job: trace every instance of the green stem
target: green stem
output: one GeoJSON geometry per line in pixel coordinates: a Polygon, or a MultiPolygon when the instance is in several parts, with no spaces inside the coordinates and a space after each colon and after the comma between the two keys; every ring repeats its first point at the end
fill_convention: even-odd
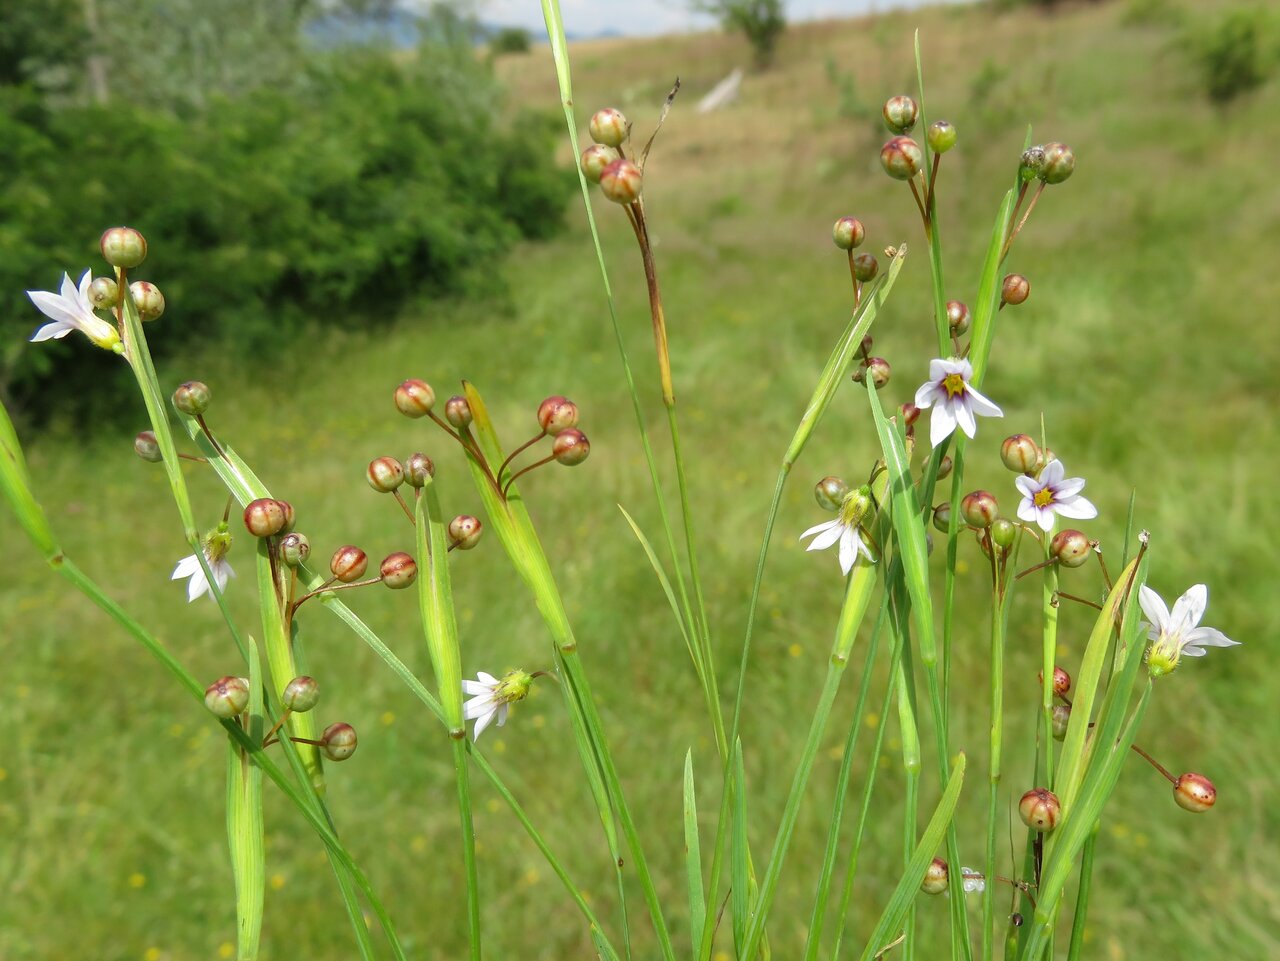
{"type": "Polygon", "coordinates": [[[1078,889],[1068,952],[1068,961],[1079,961],[1083,947],[1086,922],[1092,886],[1092,876],[1095,858],[1095,849],[1099,827],[1096,823],[1084,845],[1078,883],[1078,889]]]}
{"type": "Polygon", "coordinates": [[[986,882],[982,902],[983,931],[982,936],[982,961],[992,961],[994,954],[995,879],[998,873],[997,854],[999,791],[1002,773],[1004,622],[1002,593],[996,554],[993,546],[990,565],[992,581],[990,641],[989,655],[990,665],[990,724],[989,739],[990,749],[986,828],[985,871],[986,882]]]}
{"type": "Polygon", "coordinates": [[[468,773],[466,741],[465,737],[452,739],[456,787],[458,799],[463,837],[464,868],[467,881],[467,909],[470,945],[470,956],[473,961],[481,961],[481,927],[478,872],[475,849],[475,838],[468,773]]]}

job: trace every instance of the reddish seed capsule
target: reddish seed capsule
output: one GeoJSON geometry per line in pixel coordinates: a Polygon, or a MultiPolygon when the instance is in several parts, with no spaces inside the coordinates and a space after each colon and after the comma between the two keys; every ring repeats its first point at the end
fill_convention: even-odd
{"type": "Polygon", "coordinates": [[[403,466],[396,458],[385,456],[377,458],[370,462],[367,469],[366,478],[371,487],[376,491],[384,493],[390,493],[398,489],[405,480],[405,472],[403,466]]]}
{"type": "Polygon", "coordinates": [[[407,588],[415,581],[417,573],[416,561],[409,554],[402,552],[396,552],[387,556],[380,565],[380,576],[384,585],[394,590],[407,588]]]}
{"type": "Polygon", "coordinates": [[[87,296],[93,307],[97,309],[108,309],[117,306],[119,299],[119,291],[116,281],[108,277],[103,276],[96,278],[90,283],[87,296]]]}
{"type": "Polygon", "coordinates": [[[963,334],[969,329],[971,317],[969,309],[965,303],[953,300],[946,303],[946,311],[950,330],[953,335],[958,336],[963,334]]]}
{"type": "Polygon", "coordinates": [[[835,512],[839,510],[850,490],[847,484],[840,478],[836,476],[826,476],[815,485],[814,491],[815,499],[819,507],[830,512],[835,512]]]}
{"type": "Polygon", "coordinates": [[[281,532],[286,527],[286,515],[282,502],[269,498],[262,498],[250,502],[244,510],[244,523],[249,532],[254,536],[259,538],[272,536],[281,532]]]}
{"type": "Polygon", "coordinates": [[[435,471],[434,463],[431,458],[420,452],[411,455],[404,463],[405,479],[408,484],[415,488],[421,488],[426,485],[428,478],[434,477],[435,471]]]}
{"type": "Polygon", "coordinates": [[[922,151],[918,143],[908,137],[900,136],[892,139],[883,146],[880,156],[882,167],[890,177],[900,180],[909,180],[921,170],[924,160],[922,151]]]}
{"type": "Polygon", "coordinates": [[[639,199],[642,189],[642,175],[640,169],[632,162],[624,158],[619,158],[608,165],[602,172],[600,182],[601,189],[606,198],[613,202],[624,205],[632,203],[639,199]]]}
{"type": "Polygon", "coordinates": [[[961,515],[969,525],[982,529],[989,528],[998,515],[998,503],[994,495],[984,490],[978,490],[968,494],[961,500],[961,515]]]}
{"type": "Polygon", "coordinates": [[[920,410],[913,402],[907,402],[900,406],[899,410],[904,423],[908,427],[914,425],[920,415],[920,410]]]}
{"type": "Polygon", "coordinates": [[[333,576],[343,583],[352,583],[362,578],[367,570],[368,562],[367,554],[357,546],[347,545],[336,550],[332,556],[330,568],[333,576]]]}
{"type": "Polygon", "coordinates": [[[919,112],[918,104],[911,96],[901,95],[888,98],[881,111],[887,127],[896,134],[904,134],[910,131],[916,124],[919,112]]]}
{"type": "Polygon", "coordinates": [[[594,113],[589,122],[589,131],[592,138],[596,143],[615,148],[619,147],[626,139],[629,125],[624,115],[618,110],[614,108],[604,108],[594,113]]]}
{"type": "Polygon", "coordinates": [[[948,889],[948,868],[947,863],[944,859],[935,857],[928,866],[921,888],[924,893],[932,895],[940,895],[948,889]]]}
{"type": "Polygon", "coordinates": [[[321,749],[328,759],[337,762],[344,761],[353,755],[357,746],[357,737],[355,729],[350,725],[344,722],[339,722],[326,727],[321,736],[322,745],[321,749]]]}
{"type": "Polygon", "coordinates": [[[1069,178],[1074,171],[1075,161],[1074,154],[1070,147],[1060,142],[1050,142],[1043,145],[1044,161],[1039,176],[1047,184],[1058,184],[1069,178]]]}
{"type": "Polygon", "coordinates": [[[130,269],[138,266],[144,261],[147,254],[147,243],[140,231],[127,227],[112,227],[103,233],[100,240],[100,248],[104,257],[112,266],[130,269]]]}
{"type": "Polygon", "coordinates": [[[942,502],[935,506],[933,513],[933,523],[935,528],[942,533],[949,533],[950,529],[951,509],[949,502],[942,502]]]}
{"type": "Polygon", "coordinates": [[[280,506],[284,514],[284,525],[281,533],[288,533],[293,530],[295,522],[295,512],[291,503],[277,498],[277,502],[280,506]]]}
{"type": "Polygon", "coordinates": [[[182,384],[175,390],[172,399],[173,406],[182,413],[193,417],[201,415],[207,410],[211,402],[211,390],[204,382],[190,381],[182,384]]]}
{"type": "Polygon", "coordinates": [[[1055,534],[1050,545],[1050,554],[1061,565],[1068,568],[1077,568],[1086,563],[1092,550],[1092,543],[1084,533],[1078,530],[1066,529],[1055,534]]]}
{"type": "Polygon", "coordinates": [[[229,718],[238,716],[246,710],[250,697],[250,686],[247,678],[232,676],[224,676],[211,684],[205,689],[204,701],[206,708],[218,717],[229,718]]]}
{"type": "Polygon", "coordinates": [[[445,413],[446,420],[455,428],[459,430],[469,426],[473,420],[473,415],[469,403],[465,397],[455,395],[446,402],[445,413]]]}
{"type": "Polygon", "coordinates": [[[954,461],[950,455],[944,455],[940,461],[936,479],[940,480],[944,479],[950,475],[954,466],[954,461]]]}
{"type": "Polygon", "coordinates": [[[853,267],[855,279],[862,283],[868,282],[874,278],[878,272],[878,262],[875,256],[867,251],[853,257],[853,267]]]}
{"type": "Polygon", "coordinates": [[[1198,773],[1185,773],[1178,778],[1173,787],[1175,801],[1183,809],[1193,813],[1203,813],[1213,806],[1216,801],[1216,788],[1208,778],[1198,773]]]}
{"type": "Polygon", "coordinates": [[[130,293],[138,310],[140,319],[144,322],[149,322],[157,319],[164,313],[165,305],[165,300],[160,290],[155,285],[145,281],[138,281],[130,284],[130,293]]]}
{"type": "Polygon", "coordinates": [[[553,456],[557,462],[566,466],[574,466],[583,462],[590,453],[590,443],[585,434],[578,430],[570,428],[556,435],[553,444],[553,456]]]}
{"type": "Polygon", "coordinates": [[[863,225],[856,217],[846,216],[838,219],[834,224],[832,233],[833,241],[837,247],[846,251],[855,249],[863,243],[865,236],[865,229],[863,225]]]}
{"type": "Polygon", "coordinates": [[[280,550],[281,557],[286,565],[291,568],[295,568],[305,563],[310,553],[310,541],[303,533],[293,532],[284,536],[281,541],[280,550]]]}
{"type": "Polygon", "coordinates": [[[319,699],[318,684],[314,678],[305,675],[296,677],[287,685],[282,695],[281,702],[284,707],[295,713],[304,713],[309,711],[317,704],[319,699]]]}
{"type": "Polygon", "coordinates": [[[579,412],[575,403],[560,395],[554,395],[545,399],[539,406],[537,413],[537,421],[545,433],[553,435],[577,426],[579,418],[579,412]]]}
{"type": "Polygon", "coordinates": [[[1019,814],[1024,823],[1034,830],[1047,833],[1054,829],[1060,816],[1060,803],[1056,795],[1044,788],[1036,788],[1025,793],[1019,803],[1019,814]]]}
{"type": "MultiPolygon", "coordinates": [[[[1062,668],[1055,665],[1053,673],[1053,689],[1055,696],[1064,696],[1071,691],[1072,679],[1068,672],[1062,668]]],[[[1039,671],[1037,676],[1039,684],[1043,685],[1043,671],[1039,671]]]]}
{"type": "Polygon", "coordinates": [[[1054,739],[1060,741],[1064,740],[1068,729],[1071,713],[1071,706],[1066,704],[1060,704],[1053,707],[1051,720],[1052,728],[1052,735],[1054,739]]]}
{"type": "Polygon", "coordinates": [[[158,462],[162,460],[162,455],[155,434],[150,431],[143,431],[136,435],[134,445],[135,451],[139,457],[148,462],[158,462]]]}
{"type": "Polygon", "coordinates": [[[856,383],[864,383],[868,374],[877,390],[888,384],[891,374],[891,367],[885,358],[875,357],[868,357],[863,364],[856,368],[852,375],[852,380],[856,383]]]}
{"type": "Polygon", "coordinates": [[[606,145],[597,143],[585,148],[580,157],[580,168],[589,182],[598,184],[605,168],[620,156],[617,150],[606,145]]]}
{"type": "Polygon", "coordinates": [[[459,515],[452,519],[448,527],[448,534],[454,546],[461,550],[470,550],[478,544],[482,531],[482,524],[478,518],[468,515],[459,515]]]}
{"type": "Polygon", "coordinates": [[[1041,462],[1041,452],[1035,440],[1026,434],[1016,434],[1008,437],[1002,442],[1000,459],[1009,470],[1024,473],[1033,473],[1038,470],[1041,462]]]}
{"type": "Polygon", "coordinates": [[[1002,286],[1002,302],[1011,306],[1017,306],[1026,301],[1029,296],[1029,282],[1025,276],[1018,274],[1009,274],[1004,279],[1002,286]]]}
{"type": "Polygon", "coordinates": [[[418,379],[409,379],[402,382],[396,389],[394,397],[395,405],[400,412],[406,416],[413,418],[419,418],[427,415],[432,409],[435,399],[434,390],[425,381],[418,379]]]}

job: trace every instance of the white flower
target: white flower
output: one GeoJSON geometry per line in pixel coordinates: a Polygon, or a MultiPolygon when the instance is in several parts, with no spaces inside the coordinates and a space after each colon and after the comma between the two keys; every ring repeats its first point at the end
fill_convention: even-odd
{"type": "MultiPolygon", "coordinates": [[[[229,579],[235,575],[226,557],[231,544],[231,536],[225,523],[221,523],[218,528],[208,534],[202,544],[202,550],[220,593],[224,592],[229,579]]],[[[180,560],[171,575],[171,581],[189,577],[188,590],[189,603],[207,593],[211,600],[216,600],[197,555],[192,554],[180,560]]]]}
{"type": "Polygon", "coordinates": [[[1197,657],[1205,655],[1205,647],[1230,647],[1241,643],[1228,638],[1218,629],[1199,626],[1207,605],[1207,587],[1201,583],[1188,589],[1175,603],[1171,613],[1157,593],[1143,584],[1140,590],[1139,601],[1144,613],[1149,620],[1147,637],[1153,642],[1146,655],[1149,671],[1156,677],[1175,670],[1182,655],[1197,657]]]}
{"type": "Polygon", "coordinates": [[[115,327],[97,316],[88,297],[88,290],[92,280],[91,271],[85,271],[77,288],[64,271],[60,293],[30,290],[26,292],[36,307],[53,321],[39,328],[29,340],[37,342],[64,337],[73,330],[80,330],[97,346],[110,350],[117,350],[120,345],[120,337],[115,327]]]}
{"type": "Polygon", "coordinates": [[[985,889],[985,877],[975,869],[967,867],[962,867],[961,871],[962,879],[962,888],[965,893],[982,893],[985,889]]]}
{"type": "Polygon", "coordinates": [[[921,409],[933,407],[930,424],[931,446],[936,447],[952,434],[958,425],[969,438],[973,438],[976,431],[975,415],[1003,417],[1001,409],[970,385],[973,374],[972,364],[966,359],[939,359],[930,360],[929,379],[917,390],[914,404],[921,409]]]}
{"type": "Polygon", "coordinates": [[[509,672],[500,680],[483,671],[477,672],[477,681],[465,680],[461,681],[464,694],[475,695],[463,705],[463,720],[476,720],[473,730],[473,742],[496,719],[499,727],[505,725],[510,705],[526,698],[534,676],[518,669],[509,672]]]}
{"type": "Polygon", "coordinates": [[[862,538],[860,528],[863,520],[872,509],[874,503],[871,497],[869,487],[864,486],[847,494],[842,502],[836,519],[811,527],[800,535],[801,540],[815,534],[806,551],[822,550],[839,543],[839,561],[843,574],[848,575],[858,558],[859,553],[863,554],[870,563],[875,563],[875,557],[862,538]]]}
{"type": "Polygon", "coordinates": [[[1084,478],[1064,478],[1065,469],[1061,461],[1053,459],[1043,468],[1038,479],[1023,475],[1016,478],[1014,482],[1023,496],[1016,513],[1021,520],[1035,522],[1046,532],[1053,528],[1055,514],[1074,519],[1089,519],[1097,516],[1097,509],[1090,501],[1079,495],[1086,485],[1084,478]]]}

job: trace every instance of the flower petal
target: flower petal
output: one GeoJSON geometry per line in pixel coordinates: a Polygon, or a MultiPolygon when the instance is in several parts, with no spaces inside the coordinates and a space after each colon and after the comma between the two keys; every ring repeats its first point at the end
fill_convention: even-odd
{"type": "Polygon", "coordinates": [[[1002,410],[985,396],[970,386],[967,386],[966,396],[973,411],[980,416],[998,417],[1004,416],[1002,410]]]}
{"type": "Polygon", "coordinates": [[[463,708],[464,719],[468,720],[476,718],[495,709],[495,702],[490,693],[475,697],[464,703],[463,708]]]}
{"type": "Polygon", "coordinates": [[[482,671],[477,671],[477,678],[491,687],[496,687],[499,683],[498,679],[492,675],[482,671]]]}
{"type": "Polygon", "coordinates": [[[833,519],[819,524],[812,527],[803,532],[799,537],[800,540],[829,529],[832,525],[841,526],[841,522],[837,519],[833,519]]]}
{"type": "Polygon", "coordinates": [[[473,742],[477,741],[481,733],[490,725],[497,715],[497,710],[496,708],[484,714],[476,720],[473,731],[473,742]]]}
{"type": "Polygon", "coordinates": [[[1054,485],[1054,495],[1056,500],[1065,500],[1079,494],[1086,487],[1086,481],[1082,478],[1068,478],[1054,485]]]}
{"type": "Polygon", "coordinates": [[[1032,500],[1028,497],[1022,499],[1019,503],[1017,510],[1017,515],[1019,519],[1029,523],[1037,522],[1038,512],[1032,500]]]}
{"type": "Polygon", "coordinates": [[[1062,482],[1065,474],[1065,468],[1061,461],[1055,458],[1043,467],[1039,476],[1039,480],[1042,486],[1055,486],[1062,482]]]}
{"type": "Polygon", "coordinates": [[[935,384],[941,381],[949,374],[959,372],[956,368],[954,364],[943,359],[939,358],[930,360],[929,369],[929,381],[935,384]]]}
{"type": "Polygon", "coordinates": [[[1054,510],[1063,517],[1074,519],[1089,519],[1097,517],[1098,513],[1096,506],[1086,498],[1077,495],[1061,501],[1057,501],[1052,505],[1054,510]]]}
{"type": "Polygon", "coordinates": [[[946,404],[939,404],[932,410],[930,425],[930,436],[931,446],[935,448],[941,444],[953,433],[957,426],[956,417],[946,404]]]}
{"type": "Polygon", "coordinates": [[[846,528],[841,535],[839,543],[839,561],[843,574],[847,576],[852,569],[857,559],[857,533],[851,528],[846,528]]]}
{"type": "Polygon", "coordinates": [[[971,440],[975,436],[976,428],[976,420],[965,394],[953,400],[951,405],[958,425],[971,440]]]}
{"type": "Polygon", "coordinates": [[[1048,532],[1052,531],[1055,521],[1055,513],[1053,507],[1043,507],[1039,508],[1034,508],[1037,514],[1036,521],[1043,531],[1048,532]]]}
{"type": "Polygon", "coordinates": [[[1023,475],[1019,475],[1015,480],[1015,486],[1026,498],[1031,499],[1041,489],[1041,485],[1034,478],[1023,475]]]}
{"type": "Polygon", "coordinates": [[[500,728],[505,725],[508,716],[509,708],[509,704],[504,702],[497,709],[497,723],[500,728]]]}
{"type": "Polygon", "coordinates": [[[930,381],[921,385],[918,389],[915,396],[914,402],[917,407],[921,409],[928,409],[936,402],[945,398],[945,393],[939,389],[935,382],[930,381]]]}
{"type": "Polygon", "coordinates": [[[1188,632],[1184,637],[1183,653],[1191,654],[1195,656],[1202,653],[1201,649],[1207,647],[1224,647],[1237,646],[1242,643],[1229,638],[1219,630],[1207,627],[1198,627],[1188,632]],[[1192,653],[1194,648],[1196,653],[1192,653]]]}
{"type": "Polygon", "coordinates": [[[78,326],[79,317],[72,304],[67,303],[64,299],[53,293],[42,291],[27,291],[28,296],[39,310],[51,319],[76,326],[78,326]]]}
{"type": "Polygon", "coordinates": [[[482,695],[490,693],[493,690],[491,686],[478,681],[474,681],[467,679],[462,679],[461,684],[464,693],[471,695],[482,695]]]}
{"type": "Polygon", "coordinates": [[[1207,604],[1207,587],[1203,584],[1197,584],[1188,589],[1174,604],[1171,615],[1171,620],[1179,631],[1188,630],[1197,626],[1202,618],[1207,604]]]}
{"type": "Polygon", "coordinates": [[[209,583],[202,569],[197,569],[190,577],[188,585],[188,602],[192,602],[209,591],[209,583]]]}
{"type": "Polygon", "coordinates": [[[29,338],[29,342],[41,342],[51,339],[61,339],[76,329],[75,325],[61,321],[54,321],[41,327],[29,338]]]}
{"type": "Polygon", "coordinates": [[[846,528],[841,522],[831,522],[829,526],[811,541],[806,550],[810,551],[826,549],[837,543],[841,538],[846,528]]]}
{"type": "Polygon", "coordinates": [[[1144,584],[1140,587],[1139,596],[1139,602],[1142,610],[1152,626],[1153,640],[1157,638],[1159,631],[1166,627],[1170,619],[1169,611],[1163,599],[1153,590],[1144,584]]]}
{"type": "Polygon", "coordinates": [[[196,555],[190,555],[181,559],[177,564],[171,576],[171,580],[189,577],[200,570],[200,566],[196,555]]]}

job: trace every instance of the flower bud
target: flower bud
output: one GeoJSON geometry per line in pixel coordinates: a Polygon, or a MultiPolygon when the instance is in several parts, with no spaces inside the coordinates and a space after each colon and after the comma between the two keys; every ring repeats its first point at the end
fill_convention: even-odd
{"type": "Polygon", "coordinates": [[[624,205],[632,203],[639,199],[642,189],[642,175],[640,169],[632,162],[624,158],[619,158],[606,166],[601,175],[600,186],[605,197],[613,202],[624,205]]]}
{"type": "Polygon", "coordinates": [[[276,535],[285,528],[287,517],[282,502],[269,498],[260,498],[249,503],[244,510],[244,522],[247,529],[253,536],[261,538],[276,535]]]}
{"type": "Polygon", "coordinates": [[[883,117],[889,130],[896,134],[904,134],[908,132],[915,126],[919,112],[918,104],[911,96],[900,95],[889,98],[885,103],[882,110],[883,117]]]}
{"type": "Polygon", "coordinates": [[[446,402],[445,411],[445,417],[449,424],[459,430],[468,427],[473,422],[473,417],[468,400],[464,396],[455,395],[446,402]]]}
{"type": "Polygon", "coordinates": [[[1039,177],[1047,184],[1057,184],[1065,181],[1071,176],[1074,170],[1075,162],[1074,154],[1070,147],[1060,142],[1051,142],[1044,145],[1043,149],[1044,161],[1043,166],[1039,173],[1039,177]]]}
{"type": "Polygon", "coordinates": [[[202,415],[207,409],[211,401],[211,390],[206,384],[196,381],[182,383],[172,395],[172,402],[174,407],[183,414],[194,417],[202,415]]]}
{"type": "Polygon", "coordinates": [[[561,395],[553,395],[546,398],[539,406],[537,413],[537,421],[545,433],[555,435],[565,430],[576,427],[579,419],[579,412],[576,404],[561,395]]]}
{"type": "Polygon", "coordinates": [[[140,231],[127,227],[113,227],[105,231],[100,238],[100,249],[105,260],[113,266],[128,269],[134,268],[143,262],[147,254],[147,243],[140,231]]]}
{"type": "Polygon", "coordinates": [[[97,309],[111,309],[119,304],[119,292],[117,282],[108,276],[96,277],[90,284],[87,295],[92,306],[97,309]]]}
{"type": "Polygon", "coordinates": [[[342,583],[352,583],[362,578],[367,570],[368,560],[367,554],[357,546],[347,545],[336,550],[331,558],[330,570],[334,577],[342,583]]]}
{"type": "Polygon", "coordinates": [[[306,713],[316,706],[319,700],[318,683],[313,677],[303,675],[296,677],[290,681],[284,690],[281,699],[282,706],[295,713],[306,713]]]}
{"type": "Polygon", "coordinates": [[[955,144],[957,140],[957,132],[955,127],[951,122],[944,120],[939,120],[930,124],[927,133],[927,137],[930,148],[937,154],[943,154],[950,150],[955,144]]]}
{"type": "Polygon", "coordinates": [[[1024,181],[1030,181],[1040,177],[1045,165],[1046,156],[1044,147],[1039,145],[1028,148],[1021,156],[1019,172],[1020,178],[1024,181]]]}
{"type": "Polygon", "coordinates": [[[130,293],[138,310],[140,318],[144,323],[156,320],[163,314],[165,307],[165,299],[157,286],[145,281],[136,281],[130,285],[130,293]]]}
{"type": "Polygon", "coordinates": [[[414,488],[420,488],[424,487],[428,479],[434,477],[435,467],[431,458],[420,452],[415,452],[404,463],[405,481],[414,488]]]}
{"type": "Polygon", "coordinates": [[[162,455],[155,434],[150,431],[142,431],[135,436],[134,448],[137,455],[145,461],[154,463],[162,461],[162,455]]]}
{"type": "Polygon", "coordinates": [[[409,587],[416,580],[417,570],[416,562],[410,555],[404,552],[395,552],[385,557],[380,566],[380,576],[383,583],[389,588],[396,590],[409,587]]]}
{"type": "Polygon", "coordinates": [[[935,857],[928,866],[920,889],[926,894],[937,895],[944,893],[948,887],[948,868],[947,863],[944,859],[935,857]]]}
{"type": "Polygon", "coordinates": [[[1005,466],[1012,471],[1030,474],[1037,471],[1040,463],[1041,453],[1039,446],[1033,438],[1025,434],[1015,434],[1006,438],[1002,443],[1000,456],[1005,466]]]}
{"type": "Polygon", "coordinates": [[[887,384],[891,375],[891,367],[885,358],[875,357],[868,357],[863,364],[856,368],[852,375],[852,380],[856,383],[863,383],[869,373],[874,387],[878,390],[887,384]]]}
{"type": "Polygon", "coordinates": [[[953,336],[958,336],[963,334],[969,329],[971,317],[969,309],[965,303],[953,300],[946,303],[946,310],[950,331],[953,336]]]}
{"type": "MultiPolygon", "coordinates": [[[[1055,666],[1053,673],[1053,694],[1060,697],[1064,696],[1070,692],[1072,684],[1072,679],[1068,672],[1061,667],[1055,666]]],[[[1039,684],[1043,685],[1043,671],[1039,671],[1037,676],[1039,684]]]]}
{"type": "Polygon", "coordinates": [[[889,140],[882,148],[880,156],[882,166],[887,174],[892,178],[905,181],[911,179],[921,170],[924,161],[923,153],[918,143],[908,137],[900,136],[889,140]]]}
{"type": "Polygon", "coordinates": [[[943,455],[939,463],[938,471],[936,477],[937,480],[943,480],[951,474],[954,466],[954,461],[950,455],[943,455]]]}
{"type": "Polygon", "coordinates": [[[1013,547],[1017,534],[1017,526],[1009,519],[1002,517],[998,517],[992,522],[990,530],[992,540],[996,546],[1006,552],[1013,547]]]}
{"type": "Polygon", "coordinates": [[[1073,529],[1065,529],[1055,534],[1050,545],[1050,554],[1061,565],[1068,568],[1077,568],[1085,564],[1092,549],[1092,542],[1083,532],[1073,529]]]}
{"type": "Polygon", "coordinates": [[[853,257],[853,267],[855,279],[862,283],[868,282],[874,278],[878,271],[878,262],[875,256],[867,251],[853,257]]]}
{"type": "Polygon", "coordinates": [[[965,521],[971,526],[984,529],[990,527],[998,513],[998,503],[994,495],[984,490],[977,490],[966,495],[961,502],[961,514],[965,521]]]}
{"type": "Polygon", "coordinates": [[[594,113],[589,122],[589,131],[592,138],[596,143],[615,148],[620,147],[627,137],[629,125],[625,117],[619,110],[612,108],[604,108],[594,113]]]}
{"type": "Polygon", "coordinates": [[[899,412],[905,426],[910,427],[915,424],[920,414],[920,409],[912,402],[903,403],[899,408],[899,412]]]}
{"type": "Polygon", "coordinates": [[[433,389],[425,381],[418,379],[406,379],[396,389],[394,397],[396,407],[404,415],[415,419],[425,416],[431,411],[434,404],[435,396],[433,389]]]}
{"type": "Polygon", "coordinates": [[[1029,295],[1029,282],[1025,276],[1018,274],[1008,274],[1003,281],[1001,295],[1002,303],[1012,306],[1017,306],[1026,301],[1029,295]]]}
{"type": "Polygon", "coordinates": [[[839,477],[833,475],[822,478],[814,487],[814,494],[816,502],[821,509],[831,512],[835,512],[839,510],[850,490],[847,484],[839,477]]]}
{"type": "Polygon", "coordinates": [[[280,553],[285,564],[291,568],[296,568],[305,563],[310,553],[310,543],[306,535],[297,532],[293,532],[286,535],[281,541],[280,553]]]}
{"type": "Polygon", "coordinates": [[[949,502],[942,502],[935,506],[933,510],[933,523],[935,528],[942,533],[949,533],[951,516],[951,506],[949,502]]]}
{"type": "Polygon", "coordinates": [[[1019,815],[1027,826],[1039,832],[1048,832],[1053,830],[1057,823],[1060,815],[1060,803],[1056,795],[1044,788],[1036,788],[1025,793],[1019,803],[1019,815]]]}
{"type": "Polygon", "coordinates": [[[588,181],[596,184],[600,183],[603,170],[620,156],[617,150],[611,147],[597,143],[586,148],[582,153],[580,159],[580,169],[588,181]]]}
{"type": "Polygon", "coordinates": [[[1213,806],[1216,800],[1216,789],[1211,780],[1199,773],[1183,773],[1176,781],[1173,788],[1175,801],[1183,809],[1193,813],[1203,813],[1213,806]]]}
{"type": "Polygon", "coordinates": [[[571,428],[561,432],[555,436],[552,454],[558,463],[568,466],[574,466],[584,461],[590,452],[590,444],[588,438],[579,430],[571,428]]]}
{"type": "Polygon", "coordinates": [[[205,690],[204,702],[207,709],[218,717],[231,718],[240,715],[247,709],[250,698],[250,685],[247,677],[225,676],[210,684],[205,690]]]}
{"type": "Polygon", "coordinates": [[[403,466],[395,457],[384,456],[375,459],[369,463],[366,474],[367,481],[374,490],[383,493],[390,493],[398,489],[405,480],[405,472],[403,466]]]}
{"type": "Polygon", "coordinates": [[[851,216],[843,216],[834,223],[832,234],[835,245],[841,249],[848,251],[856,248],[861,245],[865,237],[865,229],[863,225],[858,219],[851,216]]]}
{"type": "Polygon", "coordinates": [[[1066,704],[1060,704],[1053,707],[1051,719],[1052,737],[1058,741],[1063,741],[1067,733],[1071,714],[1071,706],[1066,704]]]}
{"type": "Polygon", "coordinates": [[[341,721],[330,725],[323,731],[320,739],[323,743],[321,749],[328,759],[337,762],[344,761],[353,755],[357,746],[357,737],[355,729],[349,724],[341,721]]]}
{"type": "Polygon", "coordinates": [[[470,550],[478,544],[482,531],[482,524],[478,518],[468,515],[459,515],[452,519],[448,526],[448,534],[452,544],[461,550],[470,550]]]}

